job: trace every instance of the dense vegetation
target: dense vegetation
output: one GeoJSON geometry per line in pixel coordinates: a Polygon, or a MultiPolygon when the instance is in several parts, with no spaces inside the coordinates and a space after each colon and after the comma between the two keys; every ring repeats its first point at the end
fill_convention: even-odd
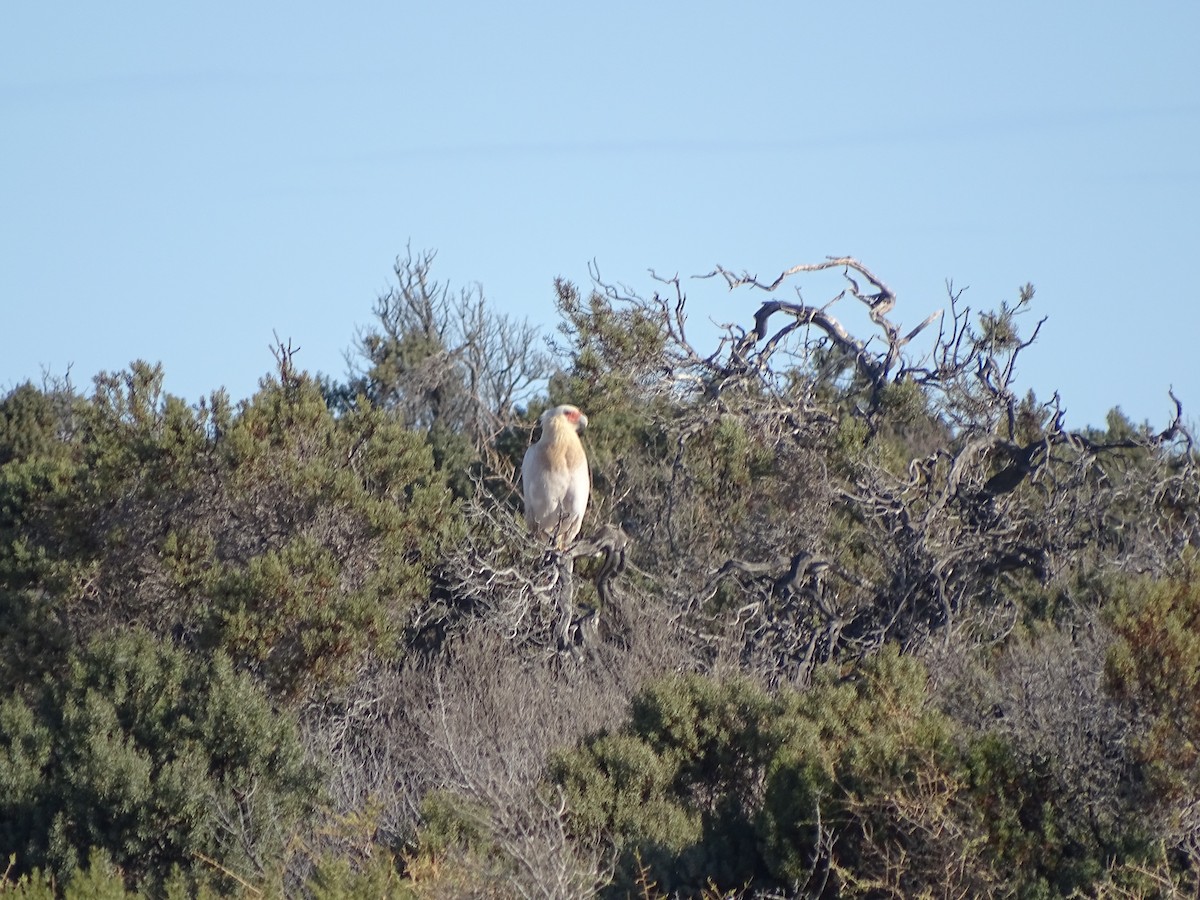
{"type": "Polygon", "coordinates": [[[8,862],[0,892],[24,897],[744,897],[1197,896],[1200,873],[1200,473],[1182,410],[1159,430],[1112,413],[1105,428],[1072,429],[1059,402],[1015,391],[1017,359],[1034,350],[1033,287],[993,310],[974,312],[952,291],[942,316],[901,328],[895,295],[853,258],[797,267],[768,284],[718,268],[695,289],[729,289],[732,324],[704,345],[689,336],[683,282],[655,279],[648,297],[597,280],[591,291],[556,283],[560,326],[552,341],[489,308],[479,290],[455,292],[433,278],[433,254],[407,255],[354,345],[346,377],[313,377],[284,343],[255,396],[235,405],[220,390],[193,405],[163,392],[161,369],[139,361],[80,390],[67,380],[19,384],[0,399],[0,847],[8,862]],[[595,494],[582,539],[562,557],[546,553],[523,532],[516,472],[540,410],[564,401],[585,409],[595,494]],[[816,306],[782,291],[801,277],[812,294],[841,279],[816,306]],[[854,335],[841,311],[865,310],[865,333],[854,335]]]}

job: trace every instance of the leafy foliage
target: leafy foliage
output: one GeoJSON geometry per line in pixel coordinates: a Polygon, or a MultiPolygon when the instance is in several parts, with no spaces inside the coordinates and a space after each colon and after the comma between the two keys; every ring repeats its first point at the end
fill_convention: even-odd
{"type": "Polygon", "coordinates": [[[343,675],[368,651],[395,653],[408,608],[429,593],[431,563],[454,523],[446,489],[422,440],[378,410],[365,408],[334,419],[311,378],[266,379],[259,393],[235,413],[220,393],[194,410],[161,392],[161,370],[137,363],[128,374],[98,377],[95,396],[71,403],[79,432],[53,450],[15,458],[0,470],[0,565],[3,602],[30,624],[11,636],[14,670],[35,675],[53,665],[46,643],[60,648],[112,627],[137,627],[227,653],[239,666],[259,673],[276,692],[294,694],[343,675]]]}
{"type": "Polygon", "coordinates": [[[968,826],[947,809],[966,788],[951,784],[957,759],[950,742],[948,723],[927,704],[920,666],[893,654],[880,657],[852,681],[842,681],[834,670],[822,670],[808,692],[783,691],[773,696],[746,680],[719,681],[698,676],[671,678],[651,685],[632,701],[629,723],[620,732],[593,737],[579,750],[558,758],[551,775],[566,787],[580,833],[611,836],[620,855],[618,893],[648,875],[666,891],[698,892],[710,884],[725,891],[749,883],[770,886],[802,885],[809,893],[852,894],[893,879],[896,891],[956,873],[964,886],[980,887],[990,874],[977,863],[952,857],[974,845],[937,847],[929,837],[952,823],[960,832],[968,826]],[[932,784],[947,796],[928,796],[932,784]],[[926,828],[924,848],[914,840],[926,828]]]}
{"type": "Polygon", "coordinates": [[[174,866],[192,867],[201,853],[235,869],[252,872],[261,859],[278,855],[292,830],[311,809],[317,773],[303,761],[295,723],[272,710],[261,689],[220,655],[208,665],[145,634],[130,632],[99,637],[81,652],[70,654],[64,673],[22,696],[9,696],[0,708],[0,843],[17,854],[23,866],[44,866],[65,880],[79,869],[91,848],[100,848],[133,880],[161,878],[174,866]]]}

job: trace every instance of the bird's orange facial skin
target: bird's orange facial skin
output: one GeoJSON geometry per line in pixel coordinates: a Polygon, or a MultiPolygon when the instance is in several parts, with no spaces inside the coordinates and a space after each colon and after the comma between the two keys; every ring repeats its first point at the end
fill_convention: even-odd
{"type": "Polygon", "coordinates": [[[576,410],[572,410],[564,413],[564,417],[572,424],[577,426],[579,424],[581,417],[580,411],[576,410]]]}

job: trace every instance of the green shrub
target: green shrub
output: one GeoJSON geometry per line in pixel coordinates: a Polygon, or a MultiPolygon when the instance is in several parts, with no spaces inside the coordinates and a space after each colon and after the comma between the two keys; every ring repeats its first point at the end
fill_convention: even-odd
{"type": "Polygon", "coordinates": [[[379,851],[358,866],[352,865],[349,859],[338,857],[318,861],[306,885],[308,894],[315,900],[410,900],[417,896],[413,886],[400,875],[394,859],[380,848],[375,848],[379,851]]]}
{"type": "Polygon", "coordinates": [[[773,697],[747,679],[719,681],[699,676],[673,677],[648,686],[631,703],[630,722],[621,733],[594,737],[578,750],[559,757],[552,766],[553,778],[566,788],[577,832],[610,840],[621,858],[617,884],[627,890],[645,873],[664,890],[701,890],[710,884],[727,890],[750,882],[785,885],[805,879],[825,851],[824,838],[816,826],[819,816],[839,828],[838,859],[853,861],[871,823],[854,821],[865,814],[867,799],[900,786],[919,762],[934,765],[949,754],[945,725],[925,703],[923,670],[914,662],[890,652],[869,665],[860,679],[843,683],[831,669],[808,693],[785,691],[773,697]]]}
{"type": "Polygon", "coordinates": [[[1176,876],[1200,887],[1200,819],[1195,802],[1200,793],[1200,557],[1188,551],[1177,571],[1165,578],[1132,580],[1112,605],[1111,622],[1116,638],[1107,660],[1106,675],[1109,689],[1138,722],[1131,749],[1138,768],[1131,781],[1149,830],[1172,852],[1168,858],[1176,876]]]}
{"type": "Polygon", "coordinates": [[[1117,637],[1107,662],[1108,684],[1115,696],[1144,715],[1147,726],[1135,748],[1155,791],[1165,799],[1200,793],[1200,565],[1192,555],[1178,577],[1135,582],[1115,605],[1111,623],[1117,637]]]}
{"type": "Polygon", "coordinates": [[[235,871],[253,873],[259,862],[279,859],[285,841],[315,801],[316,773],[303,761],[295,724],[288,716],[274,712],[260,687],[234,671],[227,656],[203,663],[145,634],[103,636],[69,659],[66,670],[25,697],[12,696],[0,703],[0,849],[15,853],[22,870],[40,866],[68,881],[92,848],[101,849],[134,882],[162,877],[175,865],[191,870],[204,855],[235,871]]]}
{"type": "MultiPolygon", "coordinates": [[[[291,371],[263,381],[260,391],[235,411],[221,392],[194,408],[161,392],[162,370],[139,363],[127,373],[97,376],[94,396],[73,401],[74,430],[52,434],[42,425],[36,440],[9,440],[0,469],[0,609],[16,627],[0,637],[0,673],[8,684],[36,678],[60,665],[64,651],[112,628],[139,628],[228,654],[238,667],[254,671],[278,694],[293,698],[348,676],[367,652],[395,653],[410,608],[430,594],[430,573],[458,524],[448,490],[424,438],[365,404],[335,418],[314,380],[291,371]]],[[[37,394],[24,387],[5,400],[4,422],[42,421],[37,394]]]]}
{"type": "Polygon", "coordinates": [[[951,721],[930,704],[923,666],[889,649],[848,673],[833,666],[819,669],[809,690],[769,693],[745,679],[720,680],[698,676],[671,677],[648,686],[633,700],[628,724],[619,733],[598,735],[552,761],[552,778],[566,790],[575,839],[609,845],[619,858],[612,894],[620,897],[648,880],[664,891],[695,895],[706,890],[798,890],[805,896],[916,896],[924,894],[1051,896],[1086,888],[1106,867],[1105,851],[1077,836],[1065,821],[1046,773],[1024,769],[1001,739],[990,735],[972,742],[954,741],[951,721]]]}

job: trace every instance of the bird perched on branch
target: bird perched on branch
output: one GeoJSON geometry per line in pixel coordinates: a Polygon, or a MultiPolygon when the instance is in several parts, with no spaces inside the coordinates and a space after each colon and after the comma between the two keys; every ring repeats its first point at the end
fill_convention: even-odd
{"type": "Polygon", "coordinates": [[[535,535],[549,540],[555,549],[562,550],[577,536],[581,528],[590,492],[590,474],[587,459],[579,434],[588,424],[588,418],[576,406],[560,405],[545,411],[541,417],[542,433],[540,439],[527,449],[522,466],[522,479],[526,522],[535,535]]]}

